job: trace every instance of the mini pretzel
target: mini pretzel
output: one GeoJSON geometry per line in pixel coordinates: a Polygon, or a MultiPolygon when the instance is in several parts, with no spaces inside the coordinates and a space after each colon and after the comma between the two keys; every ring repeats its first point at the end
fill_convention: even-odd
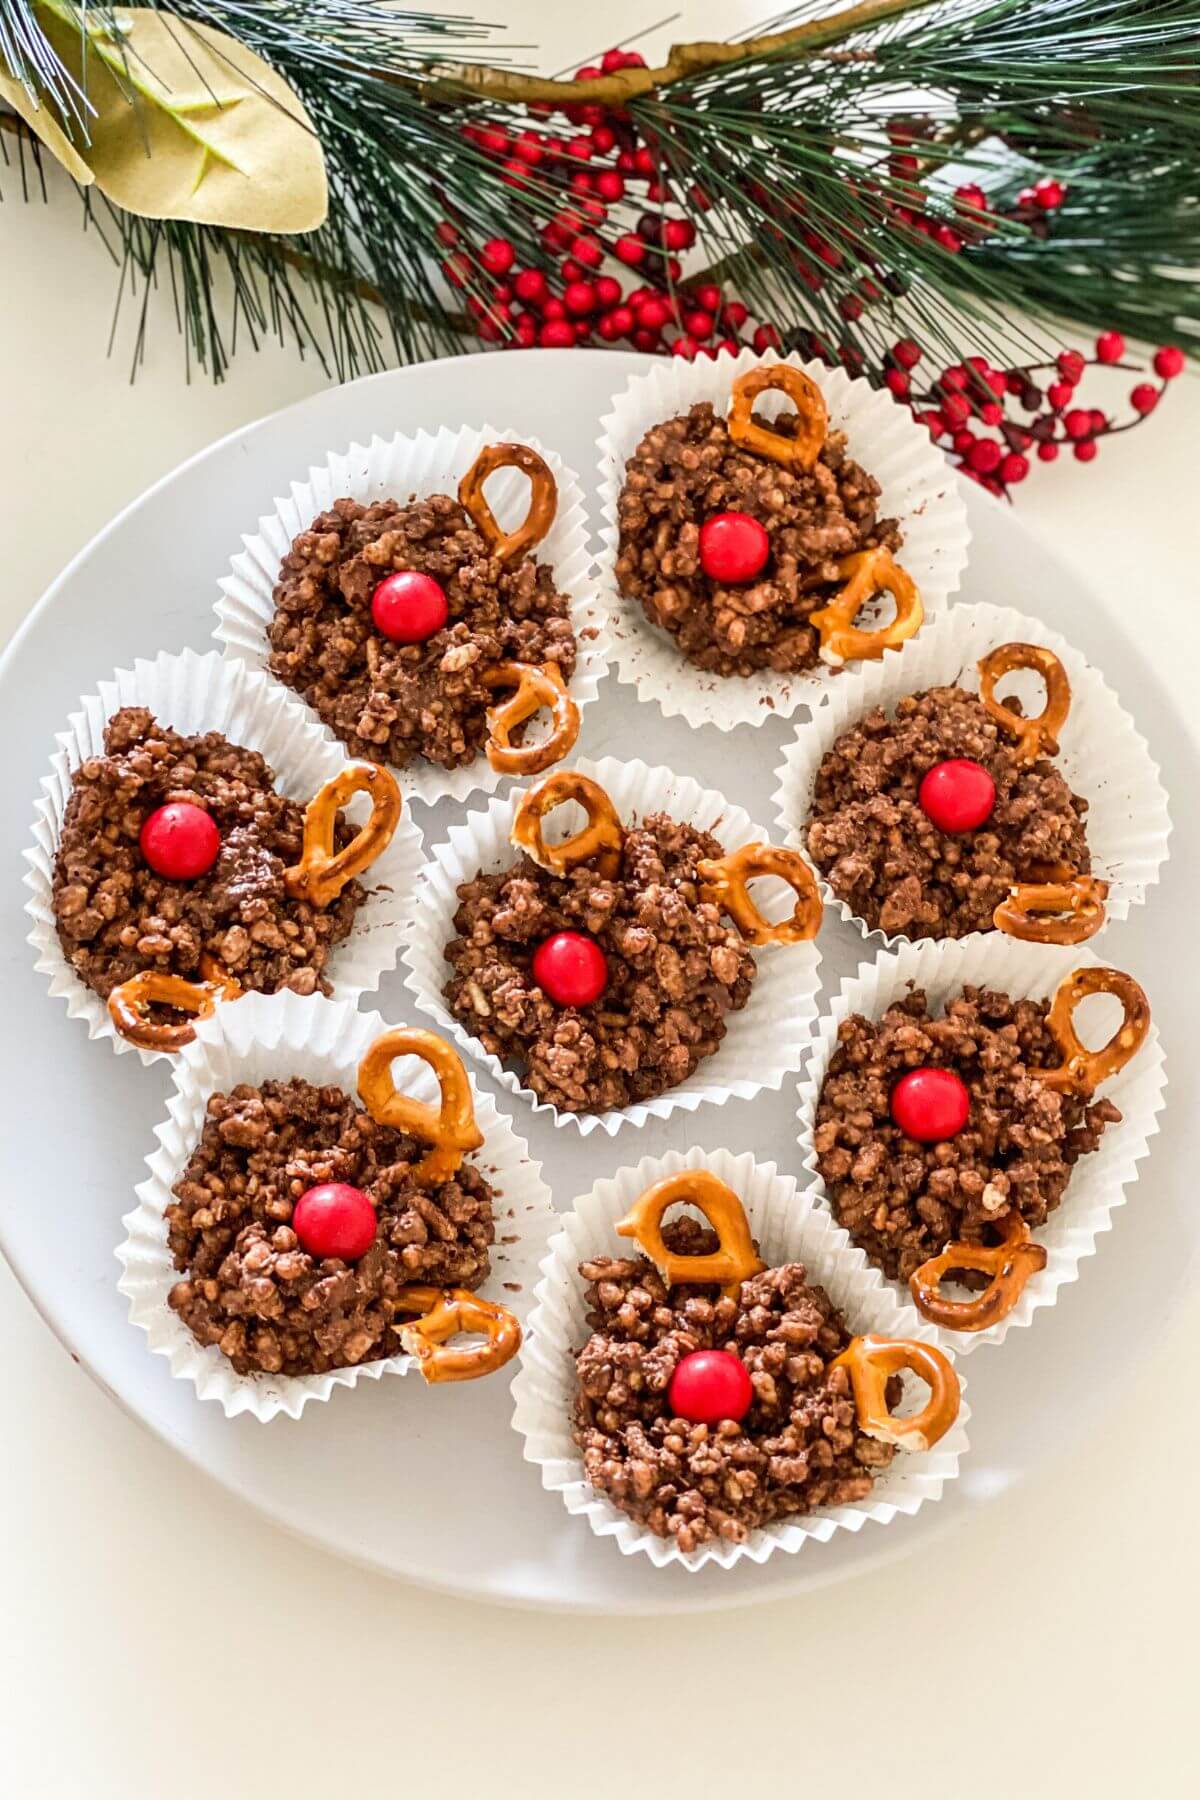
{"type": "Polygon", "coordinates": [[[839,576],[845,584],[830,602],[810,615],[808,623],[817,629],[821,642],[821,656],[825,661],[840,664],[847,661],[880,659],[886,649],[898,647],[918,632],[924,619],[923,601],[914,581],[883,546],[844,557],[839,566],[839,576]],[[870,630],[854,627],[853,620],[869,599],[887,590],[895,600],[895,615],[887,624],[870,630]]]}
{"type": "Polygon", "coordinates": [[[669,1286],[681,1283],[720,1284],[724,1293],[735,1297],[742,1282],[767,1267],[755,1251],[745,1211],[735,1192],[709,1171],[695,1170],[664,1178],[647,1189],[615,1228],[618,1235],[635,1239],[669,1286]],[[719,1250],[701,1255],[680,1255],[669,1252],[662,1235],[662,1220],[667,1210],[674,1205],[691,1203],[702,1212],[719,1236],[719,1250]]]}
{"type": "Polygon", "coordinates": [[[1149,1002],[1142,988],[1131,976],[1109,967],[1080,968],[1059,983],[1045,1023],[1062,1051],[1062,1065],[1050,1069],[1032,1068],[1028,1074],[1056,1089],[1089,1097],[1102,1082],[1120,1070],[1139,1051],[1147,1036],[1151,1020],[1149,1002]],[[1123,1021],[1106,1045],[1096,1051],[1085,1050],[1073,1028],[1073,1013],[1086,996],[1101,992],[1112,993],[1122,1001],[1123,1021]]]}
{"type": "Polygon", "coordinates": [[[399,821],[402,803],[398,785],[388,770],[378,764],[365,762],[349,764],[319,790],[306,807],[301,862],[285,872],[285,889],[293,899],[304,900],[320,910],[332,904],[347,883],[365,869],[387,847],[399,821]],[[337,814],[358,791],[370,794],[373,809],[366,823],[343,849],[335,853],[333,846],[337,814]]]}
{"type": "Polygon", "coordinates": [[[485,447],[459,483],[458,499],[485,540],[493,557],[506,563],[523,554],[544,538],[554,520],[557,504],[557,488],[552,472],[539,454],[527,445],[504,443],[485,447]],[[483,492],[484,484],[495,471],[506,466],[515,466],[528,476],[531,488],[529,510],[523,523],[513,532],[505,533],[498,524],[483,492]]]}
{"type": "Polygon", "coordinates": [[[938,1442],[956,1420],[961,1394],[957,1374],[945,1354],[934,1346],[917,1340],[893,1340],[873,1335],[855,1337],[848,1348],[829,1365],[830,1370],[844,1366],[849,1375],[860,1429],[867,1435],[910,1452],[925,1452],[938,1442]],[[890,1413],[885,1392],[889,1379],[907,1369],[929,1385],[931,1395],[922,1411],[912,1417],[897,1418],[890,1413]]]}
{"type": "Polygon", "coordinates": [[[372,1118],[384,1126],[413,1134],[434,1147],[414,1169],[415,1179],[434,1183],[447,1180],[459,1169],[465,1153],[478,1148],[485,1142],[476,1125],[470,1084],[460,1057],[447,1042],[428,1030],[396,1028],[377,1038],[364,1055],[358,1069],[358,1093],[372,1118]],[[438,1109],[397,1091],[392,1073],[392,1062],[404,1055],[415,1055],[430,1065],[442,1090],[438,1109]]]}
{"type": "Polygon", "coordinates": [[[1017,1210],[1010,1210],[1000,1222],[1004,1235],[999,1245],[986,1246],[957,1241],[947,1244],[941,1253],[920,1266],[910,1278],[910,1292],[923,1317],[947,1329],[968,1332],[981,1331],[1003,1319],[1012,1310],[1030,1277],[1047,1265],[1047,1250],[1032,1241],[1028,1226],[1017,1210]],[[940,1293],[940,1282],[954,1269],[972,1269],[992,1276],[986,1288],[963,1301],[946,1300],[940,1293]]]}
{"type": "Polygon", "coordinates": [[[1105,922],[1108,882],[1089,876],[1077,876],[1069,880],[1015,884],[1007,897],[993,912],[993,925],[1006,934],[1025,941],[1073,945],[1084,941],[1096,933],[1105,922]]]}
{"type": "Polygon", "coordinates": [[[421,1374],[428,1383],[469,1380],[489,1374],[509,1361],[521,1346],[521,1328],[513,1313],[464,1289],[442,1290],[431,1286],[413,1285],[400,1288],[395,1302],[399,1311],[421,1314],[417,1319],[396,1328],[404,1350],[417,1358],[421,1374]],[[483,1332],[484,1343],[447,1349],[446,1341],[460,1332],[483,1332]]]}
{"type": "Polygon", "coordinates": [[[818,386],[796,366],[786,363],[775,363],[751,369],[734,380],[726,427],[731,439],[747,450],[764,456],[786,467],[807,470],[816,462],[827,435],[828,417],[824,399],[818,386]],[[799,422],[799,429],[795,437],[783,436],[771,427],[755,423],[752,416],[753,402],[763,391],[782,390],[793,402],[799,422]]]}
{"type": "Polygon", "coordinates": [[[482,680],[489,688],[514,686],[517,691],[504,703],[487,711],[488,734],[487,757],[492,769],[504,774],[531,775],[541,773],[568,753],[577,739],[580,723],[579,709],[568,692],[558,666],[552,662],[540,667],[507,661],[483,671],[482,680]],[[513,747],[510,734],[544,707],[552,713],[552,731],[543,743],[513,747]]]}
{"type": "Polygon", "coordinates": [[[729,916],[747,943],[756,946],[799,942],[816,937],[822,917],[822,902],[814,874],[805,858],[797,850],[756,843],[741,846],[720,859],[702,859],[697,866],[701,900],[715,904],[729,916]],[[785,880],[798,897],[791,918],[775,924],[765,919],[750,896],[747,884],[753,877],[773,875],[785,880]]]}
{"type": "Polygon", "coordinates": [[[566,770],[554,773],[522,795],[516,809],[510,835],[512,843],[531,857],[536,864],[552,873],[561,875],[577,864],[589,861],[603,879],[614,879],[619,871],[624,833],[619,817],[606,792],[595,782],[577,772],[566,770]],[[562,843],[548,845],[543,838],[542,820],[555,806],[573,800],[581,804],[588,816],[586,827],[562,843]]]}
{"type": "Polygon", "coordinates": [[[1070,710],[1071,692],[1066,670],[1056,655],[1046,647],[1014,641],[998,647],[978,662],[981,699],[986,710],[1002,729],[1016,740],[1015,757],[1020,764],[1032,762],[1042,755],[1055,755],[1058,749],[1058,736],[1070,710]],[[995,687],[1002,676],[1016,669],[1029,669],[1041,674],[1046,686],[1046,702],[1042,713],[1026,718],[995,699],[995,687]]]}
{"type": "Polygon", "coordinates": [[[149,1016],[152,1005],[169,1006],[199,1019],[211,1016],[218,1000],[239,998],[243,991],[239,983],[206,952],[199,957],[200,982],[159,970],[143,970],[112,990],[106,1004],[115,1027],[126,1039],[140,1048],[174,1052],[194,1039],[193,1025],[185,1020],[175,1024],[153,1021],[149,1016]]]}

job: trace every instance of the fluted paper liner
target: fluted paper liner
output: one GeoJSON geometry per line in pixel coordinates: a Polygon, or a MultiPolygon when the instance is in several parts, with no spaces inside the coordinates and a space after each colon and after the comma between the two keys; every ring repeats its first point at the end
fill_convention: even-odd
{"type": "MultiPolygon", "coordinates": [[[[478,430],[424,432],[354,445],[308,471],[307,480],[292,482],[289,495],[275,499],[275,511],[258,519],[257,530],[245,536],[220,587],[215,634],[225,653],[265,672],[269,649],[266,632],[275,612],[273,594],[283,559],[295,538],[338,499],[348,497],[366,505],[387,498],[402,504],[437,493],[456,494],[460,480],[486,445],[512,441],[529,445],[543,457],[557,480],[558,503],[552,528],[531,554],[552,566],[558,590],[569,598],[577,652],[576,668],[569,685],[572,696],[581,710],[594,700],[608,664],[609,644],[604,609],[595,590],[586,511],[578,477],[557,455],[528,434],[485,426],[478,430]]],[[[450,771],[418,759],[393,770],[405,795],[431,804],[444,796],[462,800],[476,791],[494,792],[502,779],[481,751],[472,763],[450,771]]],[[[529,482],[516,468],[499,469],[487,482],[487,498],[498,519],[523,517],[529,482]]],[[[330,739],[335,736],[294,690],[283,688],[330,739]]]]}
{"type": "MultiPolygon", "coordinates": [[[[1113,966],[1139,977],[1117,952],[1101,958],[1086,947],[1032,945],[995,934],[952,941],[905,944],[861,965],[856,976],[847,978],[820,1019],[799,1091],[799,1141],[803,1167],[812,1173],[820,1203],[829,1208],[829,1197],[818,1169],[813,1133],[817,1103],[843,1020],[856,1013],[876,1020],[913,986],[925,990],[931,1014],[940,1015],[946,1002],[968,984],[997,990],[1013,998],[1050,999],[1062,979],[1080,967],[1113,966]]],[[[1165,1058],[1153,1023],[1146,1041],[1129,1063],[1097,1090],[1098,1097],[1112,1100],[1122,1113],[1121,1123],[1106,1125],[1097,1151],[1082,1156],[1074,1166],[1061,1203],[1031,1235],[1047,1252],[1047,1266],[1028,1281],[1012,1310],[997,1324],[976,1334],[937,1329],[937,1341],[962,1356],[984,1344],[1000,1344],[1011,1329],[1030,1325],[1038,1308],[1053,1305],[1061,1288],[1079,1277],[1082,1263],[1097,1250],[1097,1238],[1111,1228],[1113,1211],[1122,1204],[1159,1124],[1166,1082],[1165,1058]]],[[[1088,1044],[1104,1042],[1121,1020],[1119,1003],[1109,995],[1085,1000],[1076,1016],[1081,1035],[1088,1044]]],[[[898,1301],[912,1302],[907,1284],[883,1278],[898,1301]]],[[[950,1297],[967,1298],[967,1289],[943,1283],[950,1297]]]]}
{"type": "Polygon", "coordinates": [[[513,1391],[515,1428],[523,1436],[525,1460],[539,1466],[543,1487],[560,1493],[569,1512],[584,1515],[597,1536],[613,1538],[623,1554],[646,1554],[657,1567],[673,1563],[695,1572],[711,1562],[728,1569],[744,1558],[761,1563],[776,1551],[797,1552],[807,1541],[827,1541],[840,1529],[857,1531],[869,1522],[884,1524],[940,1498],[967,1447],[965,1398],[955,1424],[931,1450],[915,1455],[899,1450],[866,1499],[759,1527],[741,1544],[718,1542],[687,1553],[629,1518],[585,1480],[581,1454],[572,1439],[572,1410],[576,1388],[575,1355],[590,1335],[579,1263],[594,1255],[633,1255],[636,1248],[615,1234],[614,1226],[652,1182],[686,1169],[708,1169],[739,1194],[763,1259],[771,1266],[802,1261],[812,1282],[823,1286],[855,1335],[870,1333],[935,1342],[935,1334],[910,1305],[903,1305],[819,1205],[771,1162],[758,1163],[750,1153],[694,1150],[643,1160],[600,1181],[561,1218],[544,1262],[513,1391]]]}
{"type": "MultiPolygon", "coordinates": [[[[430,852],[419,882],[411,934],[404,952],[408,984],[421,1008],[512,1093],[519,1093],[558,1125],[573,1124],[585,1135],[599,1128],[612,1135],[624,1125],[640,1126],[655,1117],[781,1087],[786,1073],[798,1069],[816,1011],[820,955],[816,941],[753,950],[758,972],[746,1007],[726,1015],[727,1032],[716,1052],[705,1059],[688,1079],[651,1100],[603,1113],[567,1113],[540,1099],[450,1013],[442,992],[452,970],[443,953],[453,937],[458,887],[479,875],[513,866],[520,857],[509,836],[522,789],[515,789],[472,813],[430,852]]],[[[624,824],[660,811],[679,821],[716,834],[727,852],[748,842],[770,842],[770,833],[714,790],[702,788],[690,778],[634,760],[570,758],[569,767],[596,781],[607,791],[624,824]]],[[[787,917],[795,902],[790,893],[773,892],[759,903],[772,922],[787,917]]]]}
{"type": "MultiPolygon", "coordinates": [[[[186,735],[218,731],[234,744],[260,752],[272,768],[278,790],[302,805],[352,760],[344,748],[310,723],[307,713],[276,682],[212,651],[201,655],[189,650],[177,655],[162,653],[152,662],[141,659],[99,684],[99,692],[84,697],[61,733],[37,802],[26,882],[32,893],[25,909],[34,923],[27,941],[36,949],[36,968],[49,978],[51,996],[65,1000],[70,1017],[84,1019],[91,1039],[106,1039],[118,1053],[136,1049],[144,1064],[169,1053],[136,1048],[114,1028],[106,1002],[77,976],[63,951],[56,931],[52,903],[54,864],[74,772],[86,759],[104,754],[104,727],[115,712],[125,706],[147,706],[159,723],[186,735]]],[[[331,951],[325,971],[337,997],[352,1000],[377,988],[382,976],[395,967],[400,942],[407,933],[422,854],[422,839],[406,804],[389,845],[359,878],[369,895],[357,912],[349,936],[331,951]]],[[[366,817],[366,802],[360,798],[351,805],[351,817],[366,817]]]]}
{"type": "MultiPolygon", "coordinates": [[[[786,361],[802,369],[823,392],[832,428],[847,433],[849,453],[880,485],[879,518],[898,518],[904,537],[896,558],[916,582],[925,607],[924,629],[947,608],[966,568],[969,533],[964,502],[950,464],[892,396],[823,363],[743,352],[696,360],[666,359],[629,381],[602,422],[599,468],[602,549],[599,561],[600,586],[608,609],[617,679],[636,687],[640,698],[655,700],[665,715],[683,715],[692,725],[713,724],[725,729],[820,707],[829,694],[854,683],[865,664],[852,662],[836,673],[821,662],[813,670],[789,674],[762,671],[748,677],[722,677],[689,664],[671,635],[650,623],[639,600],[620,595],[615,574],[619,539],[617,507],[628,461],[647,430],[706,400],[724,415],[735,378],[759,364],[786,361]]],[[[772,415],[791,407],[781,394],[763,394],[757,409],[772,415]]],[[[885,664],[897,664],[920,639],[920,633],[907,644],[884,654],[885,664]]]]}
{"type": "MultiPolygon", "coordinates": [[[[1028,642],[1049,648],[1065,666],[1071,687],[1071,705],[1054,762],[1073,791],[1088,801],[1086,823],[1093,873],[1109,882],[1106,921],[1124,919],[1157,880],[1167,858],[1170,823],[1166,795],[1148,746],[1101,675],[1066,641],[1034,619],[1015,610],[981,603],[957,606],[911,643],[904,658],[866,665],[857,685],[835,684],[825,709],[801,726],[786,747],[773,798],[782,840],[808,853],[804,835],[819,765],[840,735],[878,705],[891,713],[901,697],[951,683],[978,694],[978,661],[990,651],[1011,641],[1028,642]]],[[[824,899],[868,939],[889,947],[916,940],[868,926],[816,871],[824,899]]],[[[1040,710],[1044,688],[1037,675],[1017,670],[1003,680],[1003,691],[1019,693],[1030,713],[1040,710]]]]}
{"type": "MultiPolygon", "coordinates": [[[[209,1096],[243,1084],[296,1077],[356,1094],[358,1064],[369,1045],[389,1027],[377,1013],[358,1013],[350,1003],[288,994],[270,997],[255,994],[217,1007],[215,1014],[198,1025],[196,1039],[176,1057],[167,1118],[157,1129],[158,1147],[146,1158],[149,1175],[137,1188],[138,1206],[122,1220],[128,1234],[115,1255],[124,1267],[118,1289],[129,1301],[129,1320],[147,1333],[149,1349],[168,1358],[173,1376],[192,1382],[200,1399],[218,1402],[229,1418],[246,1412],[264,1423],[281,1414],[297,1419],[308,1402],[328,1399],[335,1388],[416,1370],[416,1359],[406,1353],[310,1376],[239,1375],[218,1348],[201,1344],[168,1305],[168,1294],[181,1277],[168,1248],[165,1208],[172,1203],[172,1189],[200,1137],[209,1096]]],[[[478,1292],[525,1319],[531,1309],[538,1268],[556,1221],[550,1193],[526,1144],[489,1097],[472,1084],[476,1121],[486,1141],[469,1158],[495,1188],[496,1241],[491,1250],[491,1273],[478,1292]]],[[[435,1105],[440,1090],[428,1065],[406,1057],[393,1064],[398,1091],[435,1105]]],[[[511,1381],[511,1369],[482,1378],[502,1389],[511,1381]]]]}

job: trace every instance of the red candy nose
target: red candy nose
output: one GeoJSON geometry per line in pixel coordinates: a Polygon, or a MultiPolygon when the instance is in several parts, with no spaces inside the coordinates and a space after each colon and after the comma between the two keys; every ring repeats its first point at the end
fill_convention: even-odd
{"type": "Polygon", "coordinates": [[[580,1007],[592,1004],[602,995],[607,985],[608,971],[605,957],[597,942],[582,933],[562,931],[545,940],[534,953],[532,967],[534,980],[552,1002],[562,1006],[580,1007]]]}
{"type": "Polygon", "coordinates": [[[303,1249],[317,1259],[331,1258],[351,1263],[360,1259],[372,1245],[376,1234],[377,1218],[374,1206],[363,1191],[344,1183],[326,1183],[309,1188],[297,1201],[292,1215],[292,1226],[303,1249]]]}
{"type": "Polygon", "coordinates": [[[668,1402],[672,1415],[692,1422],[712,1425],[726,1419],[739,1421],[749,1409],[753,1399],[753,1390],[749,1374],[740,1359],[728,1351],[709,1350],[690,1353],[679,1361],[669,1384],[668,1402]]]}
{"type": "Polygon", "coordinates": [[[947,833],[961,833],[977,829],[990,817],[995,805],[996,795],[995,783],[986,768],[974,760],[959,758],[938,763],[928,770],[920,785],[918,798],[921,808],[938,828],[947,833]]]}
{"type": "Polygon", "coordinates": [[[890,1108],[893,1121],[906,1136],[923,1143],[944,1141],[957,1135],[967,1123],[970,1105],[969,1093],[961,1079],[950,1070],[931,1067],[911,1071],[897,1082],[891,1093],[890,1108]]]}
{"type": "Polygon", "coordinates": [[[445,626],[448,616],[448,606],[445,594],[438,582],[428,575],[414,571],[399,571],[380,582],[373,592],[371,606],[373,619],[377,629],[391,641],[408,644],[424,642],[445,626]]]}
{"type": "Polygon", "coordinates": [[[171,802],[150,813],[142,824],[138,841],[144,858],[154,872],[170,880],[192,880],[208,872],[217,860],[221,843],[218,827],[209,813],[199,806],[186,802],[171,802]]]}
{"type": "Polygon", "coordinates": [[[757,520],[743,512],[727,511],[706,520],[699,533],[699,551],[702,570],[712,579],[728,584],[751,581],[765,567],[770,548],[768,533],[757,520]]]}

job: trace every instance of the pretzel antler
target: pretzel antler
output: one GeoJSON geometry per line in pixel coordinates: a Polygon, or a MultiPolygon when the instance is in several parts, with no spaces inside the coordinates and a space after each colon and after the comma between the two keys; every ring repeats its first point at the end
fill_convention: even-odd
{"type": "Polygon", "coordinates": [[[165,971],[143,970],[111,990],[107,1003],[110,1016],[119,1033],[138,1048],[174,1052],[194,1039],[194,1025],[187,1020],[174,1024],[151,1021],[149,1008],[160,1004],[188,1014],[192,1020],[211,1016],[218,1000],[234,1000],[244,992],[239,983],[206,952],[198,959],[202,979],[198,983],[165,971]]]}
{"type": "Polygon", "coordinates": [[[823,906],[815,875],[799,850],[754,843],[742,846],[719,859],[702,859],[696,867],[700,882],[700,898],[721,908],[733,920],[744,940],[755,947],[812,940],[820,928],[823,906]],[[747,882],[756,877],[772,875],[784,880],[798,897],[791,917],[777,924],[767,920],[751,899],[747,882]]]}
{"type": "Polygon", "coordinates": [[[1090,876],[1074,876],[1069,881],[1015,884],[993,913],[993,925],[1007,935],[1024,941],[1073,945],[1083,942],[1100,930],[1105,921],[1108,883],[1090,876]]]}
{"type": "Polygon", "coordinates": [[[1058,749],[1058,736],[1068,715],[1071,702],[1071,690],[1066,670],[1057,656],[1046,647],[1022,642],[1012,642],[996,648],[979,661],[980,694],[985,710],[1008,735],[1015,739],[1014,755],[1019,763],[1031,763],[1042,755],[1055,755],[1058,749]],[[995,698],[995,686],[1004,675],[1017,669],[1031,670],[1041,675],[1046,686],[1046,701],[1042,712],[1032,718],[1016,712],[995,698]]]}
{"type": "Polygon", "coordinates": [[[1133,977],[1113,968],[1089,967],[1076,970],[1062,981],[1056,991],[1045,1024],[1062,1052],[1063,1061],[1058,1067],[1029,1069],[1029,1075],[1053,1088],[1089,1097],[1102,1082],[1120,1070],[1140,1050],[1149,1032],[1151,1016],[1147,995],[1133,977]],[[1073,1015],[1080,1002],[1090,994],[1105,992],[1114,994],[1123,1004],[1123,1020],[1106,1045],[1096,1051],[1085,1050],[1074,1029],[1073,1015]]]}
{"type": "Polygon", "coordinates": [[[614,1228],[619,1236],[634,1238],[669,1286],[682,1283],[720,1284],[724,1293],[736,1296],[742,1282],[766,1267],[754,1247],[745,1210],[735,1191],[709,1171],[692,1169],[663,1179],[649,1187],[614,1228]],[[718,1234],[719,1250],[701,1255],[682,1255],[669,1252],[662,1234],[662,1219],[669,1208],[678,1204],[691,1204],[701,1211],[718,1234]]]}
{"type": "Polygon", "coordinates": [[[943,1328],[971,1333],[984,1330],[1008,1316],[1031,1276],[1046,1267],[1047,1251],[1033,1241],[1027,1224],[1015,1208],[997,1222],[1002,1230],[1002,1241],[994,1247],[954,1241],[914,1271],[909,1284],[914,1303],[924,1317],[943,1328]],[[990,1275],[988,1285],[965,1301],[952,1301],[941,1296],[940,1283],[952,1270],[967,1269],[990,1275]]]}
{"type": "Polygon", "coordinates": [[[752,368],[734,380],[726,425],[731,439],[748,451],[759,454],[786,467],[807,470],[815,464],[827,435],[829,418],[820,388],[795,365],[779,362],[752,368]],[[792,400],[800,426],[795,436],[789,437],[752,420],[753,403],[761,393],[780,389],[792,400]]]}
{"type": "Polygon", "coordinates": [[[624,835],[621,821],[608,795],[597,783],[575,771],[565,770],[554,773],[522,795],[516,808],[510,834],[512,843],[531,857],[538,866],[560,876],[579,863],[591,863],[603,879],[614,879],[619,872],[624,835]],[[548,846],[543,835],[543,819],[553,808],[570,800],[579,803],[587,814],[587,824],[580,832],[558,844],[548,846]]]}
{"type": "Polygon", "coordinates": [[[839,576],[845,584],[825,606],[812,612],[808,621],[820,635],[822,660],[840,665],[848,661],[880,659],[886,649],[898,647],[918,632],[924,619],[923,603],[915,582],[883,546],[846,556],[839,565],[839,576]],[[855,627],[852,620],[869,600],[883,591],[891,592],[895,602],[895,616],[885,625],[869,630],[855,627]]]}
{"type": "Polygon", "coordinates": [[[416,1136],[434,1147],[413,1170],[416,1180],[436,1184],[455,1175],[466,1152],[479,1148],[485,1141],[475,1122],[472,1092],[463,1062],[451,1045],[430,1031],[396,1027],[378,1037],[363,1056],[358,1072],[358,1093],[371,1117],[381,1124],[416,1136]],[[396,1090],[392,1069],[393,1061],[407,1054],[421,1058],[433,1071],[440,1085],[440,1104],[436,1109],[396,1090]]]}
{"type": "Polygon", "coordinates": [[[541,541],[553,522],[557,505],[557,490],[554,476],[545,461],[529,445],[503,443],[484,447],[459,484],[458,499],[487,543],[492,555],[502,562],[511,562],[541,541]],[[497,469],[514,465],[529,477],[531,491],[529,510],[523,523],[511,533],[505,533],[498,524],[483,492],[486,481],[497,469]]]}
{"type": "Polygon", "coordinates": [[[396,1328],[404,1349],[417,1358],[421,1374],[428,1383],[469,1380],[484,1376],[503,1366],[514,1356],[521,1343],[521,1327],[509,1310],[463,1289],[442,1290],[421,1284],[401,1288],[395,1299],[398,1310],[422,1315],[414,1320],[396,1328]],[[447,1339],[464,1332],[483,1332],[483,1344],[447,1348],[447,1339]]]}
{"type": "Polygon", "coordinates": [[[859,1427],[867,1435],[910,1452],[926,1452],[943,1437],[957,1418],[960,1401],[960,1387],[954,1367],[937,1347],[917,1340],[894,1340],[872,1335],[853,1338],[850,1346],[829,1365],[829,1373],[841,1368],[847,1371],[854,1397],[859,1427]],[[930,1397],[924,1408],[915,1416],[896,1418],[888,1409],[886,1390],[889,1379],[907,1369],[930,1386],[930,1397]]]}
{"type": "Polygon", "coordinates": [[[389,844],[399,821],[402,803],[399,788],[393,776],[382,765],[364,762],[349,764],[319,790],[306,809],[300,862],[286,871],[284,879],[288,894],[321,910],[329,906],[347,884],[375,860],[389,844]],[[369,794],[373,806],[368,820],[345,847],[336,853],[333,848],[337,813],[359,791],[369,794]]]}
{"type": "Polygon", "coordinates": [[[502,774],[529,775],[539,774],[568,754],[578,738],[580,719],[578,707],[570,695],[557,665],[553,661],[541,667],[506,661],[484,671],[481,679],[489,688],[516,687],[510,698],[487,712],[489,739],[486,753],[491,767],[502,774]],[[513,747],[510,734],[545,707],[552,715],[552,731],[542,743],[513,747]]]}

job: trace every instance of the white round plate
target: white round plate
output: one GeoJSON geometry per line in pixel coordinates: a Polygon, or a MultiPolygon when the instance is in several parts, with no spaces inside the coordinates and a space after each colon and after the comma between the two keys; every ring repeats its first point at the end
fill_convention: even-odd
{"type": "MultiPolygon", "coordinates": [[[[291,1531],[382,1572],[475,1598],[584,1612],[647,1613],[711,1608],[798,1592],[904,1554],[1018,1482],[1099,1411],[1189,1282],[1200,1239],[1192,1173],[1200,1161],[1200,1113],[1178,1089],[1138,1182],[1080,1278],[1032,1329],[971,1360],[972,1450],[942,1501],[916,1516],[730,1571],[657,1569],[593,1537],[523,1462],[504,1380],[426,1391],[416,1382],[386,1381],[339,1393],[298,1422],[230,1421],[171,1374],[127,1318],[113,1253],[169,1090],[167,1069],[99,1052],[34,973],[20,874],[39,782],[66,714],[99,677],[141,655],[208,646],[218,580],[246,530],[328,451],[403,427],[476,424],[500,416],[554,446],[594,493],[595,437],[611,396],[646,360],[618,352],[488,354],[424,365],[333,389],[223,440],[154,487],[81,553],[31,614],[0,665],[4,783],[0,798],[5,1026],[0,1042],[0,1093],[4,1093],[0,1242],[21,1282],[63,1344],[128,1411],[221,1484],[291,1531]]],[[[962,596],[1038,612],[1105,671],[1147,736],[1181,820],[1200,779],[1188,732],[1136,647],[1073,575],[1001,507],[967,485],[974,549],[962,596]]],[[[561,1208],[625,1160],[695,1144],[751,1151],[799,1175],[792,1084],[779,1093],[652,1122],[627,1144],[561,1132],[501,1091],[495,1097],[528,1139],[561,1208]]],[[[766,820],[787,723],[772,721],[728,745],[717,731],[666,718],[610,677],[585,717],[580,749],[592,758],[629,751],[681,769],[766,820]]],[[[1134,971],[1149,991],[1180,1090],[1199,1049],[1190,981],[1197,869],[1190,835],[1177,831],[1165,877],[1146,905],[1103,937],[1104,954],[1134,971]]],[[[831,918],[822,935],[824,992],[857,967],[864,948],[857,933],[831,918]]],[[[387,1018],[420,1023],[399,973],[371,1001],[387,1018]]],[[[446,800],[417,814],[427,843],[437,842],[464,809],[446,800]]]]}

